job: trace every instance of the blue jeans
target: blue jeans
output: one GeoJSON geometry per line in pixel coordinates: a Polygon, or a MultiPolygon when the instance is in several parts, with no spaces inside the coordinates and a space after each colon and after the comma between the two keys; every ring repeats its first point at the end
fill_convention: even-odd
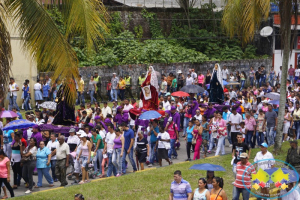
{"type": "Polygon", "coordinates": [[[241,86],[240,90],[242,90],[243,89],[245,84],[245,80],[241,80],[241,86]]]}
{"type": "Polygon", "coordinates": [[[270,85],[273,87],[274,81],[274,76],[272,75],[270,75],[269,80],[270,85]]]}
{"type": "Polygon", "coordinates": [[[186,131],[188,126],[188,124],[190,120],[190,118],[184,117],[183,130],[183,135],[185,136],[186,135],[186,131]]]}
{"type": "Polygon", "coordinates": [[[260,78],[259,83],[259,87],[261,87],[262,83],[265,84],[266,78],[266,76],[264,75],[260,78]]]}
{"type": "Polygon", "coordinates": [[[254,81],[254,77],[249,77],[250,81],[251,88],[252,86],[253,88],[254,81]]]}
{"type": "Polygon", "coordinates": [[[289,79],[291,82],[292,85],[294,82],[294,76],[290,76],[289,74],[289,79]]]}
{"type": "Polygon", "coordinates": [[[113,173],[115,177],[117,175],[117,171],[115,167],[112,162],[112,154],[114,153],[107,153],[108,159],[109,161],[108,162],[107,177],[110,177],[112,174],[113,173]]]}
{"type": "Polygon", "coordinates": [[[155,150],[156,142],[152,142],[154,143],[151,143],[151,152],[150,163],[153,164],[155,159],[157,161],[158,161],[157,158],[157,151],[153,151],[155,150]]]}
{"type": "Polygon", "coordinates": [[[267,127],[266,130],[266,135],[268,142],[268,144],[269,146],[274,144],[274,127],[269,127],[271,128],[267,127]]]}
{"type": "Polygon", "coordinates": [[[260,146],[264,141],[264,133],[262,132],[258,132],[257,130],[256,135],[257,141],[257,145],[260,146]]]}
{"type": "Polygon", "coordinates": [[[117,148],[119,149],[114,149],[113,152],[112,158],[112,162],[115,167],[117,171],[117,174],[121,174],[122,172],[122,158],[120,157],[121,153],[121,148],[117,148]]]}
{"type": "Polygon", "coordinates": [[[122,102],[124,99],[125,89],[119,89],[119,96],[122,102]]]}
{"type": "Polygon", "coordinates": [[[112,101],[116,101],[117,99],[117,89],[111,89],[111,95],[112,101]]]}
{"type": "Polygon", "coordinates": [[[107,90],[107,96],[109,101],[113,100],[111,98],[111,90],[107,90]]]}
{"type": "Polygon", "coordinates": [[[77,92],[77,100],[76,105],[83,104],[85,104],[85,99],[84,98],[83,91],[82,93],[78,91],[77,92]]]}
{"type": "MultiPolygon", "coordinates": [[[[124,149],[122,160],[122,173],[125,174],[126,172],[126,166],[125,162],[126,162],[127,151],[128,150],[124,149]]],[[[136,164],[133,158],[133,148],[128,155],[130,161],[134,171],[138,171],[137,170],[136,164]]]]}
{"type": "Polygon", "coordinates": [[[95,173],[99,172],[102,173],[102,165],[103,153],[103,149],[97,149],[96,155],[96,159],[94,165],[94,171],[95,173]],[[98,168],[97,163],[99,163],[99,171],[98,168]]]}
{"type": "Polygon", "coordinates": [[[245,143],[252,148],[253,148],[254,144],[253,146],[253,143],[252,139],[254,131],[247,131],[245,139],[245,143]]]}
{"type": "Polygon", "coordinates": [[[91,99],[90,103],[92,104],[97,101],[94,96],[95,91],[93,90],[89,90],[90,98],[91,99]]]}
{"type": "Polygon", "coordinates": [[[244,188],[238,188],[234,186],[233,189],[233,200],[239,200],[239,197],[242,192],[243,200],[248,200],[250,196],[250,194],[249,190],[248,190],[244,188]]]}
{"type": "Polygon", "coordinates": [[[51,167],[52,177],[54,181],[58,179],[57,178],[55,174],[55,170],[56,160],[51,160],[50,163],[51,163],[51,167]]]}
{"type": "Polygon", "coordinates": [[[168,151],[168,156],[170,160],[172,155],[173,154],[176,158],[178,155],[175,149],[175,145],[176,139],[170,139],[170,145],[171,147],[168,151]]]}
{"type": "Polygon", "coordinates": [[[17,100],[17,96],[11,96],[13,97],[9,97],[9,110],[12,110],[13,107],[16,107],[17,111],[21,111],[20,110],[16,102],[17,100]]]}
{"type": "Polygon", "coordinates": [[[37,186],[41,187],[42,185],[42,181],[44,175],[46,179],[49,184],[53,184],[53,180],[49,173],[50,167],[46,167],[48,168],[37,168],[38,175],[38,179],[37,186]]]}
{"type": "Polygon", "coordinates": [[[29,110],[29,104],[30,96],[28,95],[24,100],[24,107],[25,111],[29,110]]]}
{"type": "Polygon", "coordinates": [[[296,131],[295,129],[296,138],[297,140],[300,136],[300,121],[294,121],[295,127],[296,131]]]}

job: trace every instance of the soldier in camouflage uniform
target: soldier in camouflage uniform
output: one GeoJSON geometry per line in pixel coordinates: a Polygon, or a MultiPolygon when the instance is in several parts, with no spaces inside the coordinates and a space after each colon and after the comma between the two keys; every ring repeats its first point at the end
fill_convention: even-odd
{"type": "Polygon", "coordinates": [[[300,157],[299,153],[298,144],[297,140],[293,140],[289,142],[291,147],[288,151],[286,159],[286,163],[288,163],[292,166],[297,170],[298,174],[300,174],[300,157]]]}

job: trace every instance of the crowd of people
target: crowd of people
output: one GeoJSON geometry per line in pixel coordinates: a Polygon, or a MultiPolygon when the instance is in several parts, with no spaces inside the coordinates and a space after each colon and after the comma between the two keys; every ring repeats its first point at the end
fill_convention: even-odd
{"type": "MultiPolygon", "coordinates": [[[[58,81],[53,82],[47,74],[41,85],[39,80],[34,86],[35,111],[31,111],[31,99],[28,80],[25,81],[21,89],[23,102],[21,108],[26,110],[25,116],[28,121],[35,123],[33,127],[21,130],[9,130],[1,131],[0,168],[4,170],[0,175],[0,184],[3,183],[13,196],[13,189],[17,189],[23,179],[28,189],[25,193],[31,193],[34,188],[42,187],[43,175],[51,188],[54,182],[60,181],[62,187],[68,184],[67,178],[75,176],[74,183],[83,184],[90,182],[90,177],[109,177],[113,175],[117,177],[126,174],[127,164],[126,156],[134,171],[155,165],[162,166],[162,159],[170,165],[178,156],[177,151],[182,145],[181,137],[185,140],[186,156],[186,161],[199,159],[213,153],[225,155],[225,143],[226,137],[232,150],[233,162],[233,170],[236,175],[233,194],[238,199],[239,194],[247,195],[240,183],[241,170],[249,164],[248,160],[252,148],[261,148],[261,154],[255,156],[256,160],[268,157],[270,153],[265,151],[267,147],[273,145],[276,134],[278,107],[278,103],[270,103],[270,99],[264,96],[270,92],[279,93],[281,72],[275,72],[273,67],[267,75],[265,67],[261,65],[256,72],[251,66],[249,77],[243,72],[230,73],[225,66],[222,70],[222,79],[231,82],[239,82],[233,86],[224,87],[224,102],[220,104],[210,102],[210,91],[207,87],[211,80],[212,76],[208,70],[205,76],[201,73],[197,75],[194,69],[190,69],[185,78],[181,70],[177,71],[177,77],[172,72],[167,76],[162,75],[160,84],[156,82],[158,93],[158,111],[163,116],[153,120],[142,120],[138,118],[144,111],[143,100],[133,98],[131,76],[119,77],[114,73],[112,79],[107,85],[107,99],[112,102],[112,107],[105,101],[99,103],[97,99],[103,99],[101,91],[101,80],[97,72],[90,79],[87,92],[82,77],[76,85],[78,97],[76,103],[80,107],[73,112],[75,119],[67,134],[43,131],[41,127],[45,125],[51,125],[56,117],[56,111],[38,107],[44,101],[55,101],[62,83],[58,81]],[[205,91],[197,94],[191,94],[187,97],[172,96],[172,92],[180,90],[183,86],[192,84],[203,86],[205,91]],[[13,187],[9,185],[10,162],[14,176],[13,187]],[[33,175],[36,170],[38,177],[37,185],[33,180],[33,175]],[[66,170],[70,164],[73,168],[72,173],[68,174],[66,170]],[[89,93],[90,99],[89,103],[85,97],[85,92],[89,93]]],[[[298,80],[299,72],[290,66],[288,83],[281,83],[287,85],[287,102],[282,141],[300,139],[300,98],[298,80]]],[[[222,179],[212,178],[208,184],[213,184],[213,188],[209,193],[204,189],[207,184],[204,179],[199,180],[199,188],[195,192],[196,197],[205,196],[208,200],[211,195],[218,199],[227,199],[223,187],[222,179]]],[[[14,79],[10,78],[8,99],[9,103],[8,109],[15,112],[22,118],[16,99],[19,88],[14,79]]],[[[153,75],[149,76],[153,71],[142,75],[138,79],[138,95],[145,81],[152,84],[153,75]]],[[[16,119],[6,118],[0,122],[1,129],[9,122],[16,119]]],[[[178,184],[180,173],[175,171],[174,178],[178,184]]],[[[172,183],[174,187],[183,187],[177,185],[172,183]]],[[[175,195],[171,188],[171,195],[175,195]]]]}

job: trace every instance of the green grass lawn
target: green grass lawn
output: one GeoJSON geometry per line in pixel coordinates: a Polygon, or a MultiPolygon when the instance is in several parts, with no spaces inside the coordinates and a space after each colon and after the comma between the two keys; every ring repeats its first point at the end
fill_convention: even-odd
{"type": "MultiPolygon", "coordinates": [[[[226,169],[226,172],[215,172],[216,177],[217,176],[223,177],[225,183],[224,188],[228,196],[228,199],[232,199],[232,191],[234,178],[231,164],[230,166],[231,155],[226,155],[217,157],[202,159],[196,161],[180,163],[165,167],[143,171],[143,172],[132,173],[125,176],[94,180],[92,183],[82,185],[72,186],[64,188],[56,188],[46,191],[37,192],[27,196],[19,197],[15,199],[29,200],[64,199],[73,199],[74,195],[81,192],[87,200],[98,199],[123,199],[125,200],[130,199],[134,200],[139,199],[168,199],[170,188],[170,184],[173,180],[173,172],[176,170],[181,170],[184,179],[190,182],[193,190],[197,187],[198,178],[206,176],[206,171],[188,170],[192,165],[202,163],[209,163],[221,165],[226,169]]],[[[286,154],[290,144],[286,141],[283,145],[283,150],[281,154],[275,157],[276,159],[285,160],[286,154]]],[[[252,150],[250,162],[252,162],[259,149],[252,150]]],[[[273,148],[268,149],[272,152],[273,148]]]]}

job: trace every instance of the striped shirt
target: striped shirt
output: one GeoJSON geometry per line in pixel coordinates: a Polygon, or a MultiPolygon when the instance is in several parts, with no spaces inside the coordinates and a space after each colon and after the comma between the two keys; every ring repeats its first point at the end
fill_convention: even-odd
{"type": "Polygon", "coordinates": [[[242,165],[240,160],[240,162],[237,163],[236,170],[236,179],[234,183],[234,186],[238,188],[245,188],[245,185],[247,188],[251,188],[251,174],[256,174],[255,167],[249,162],[246,163],[246,165],[242,165]],[[246,168],[248,170],[245,172],[246,168]]]}
{"type": "Polygon", "coordinates": [[[180,200],[187,200],[188,198],[188,193],[192,193],[192,190],[190,185],[189,182],[186,181],[182,179],[180,183],[179,184],[175,181],[172,182],[171,185],[170,191],[173,195],[173,199],[180,200]]]}

